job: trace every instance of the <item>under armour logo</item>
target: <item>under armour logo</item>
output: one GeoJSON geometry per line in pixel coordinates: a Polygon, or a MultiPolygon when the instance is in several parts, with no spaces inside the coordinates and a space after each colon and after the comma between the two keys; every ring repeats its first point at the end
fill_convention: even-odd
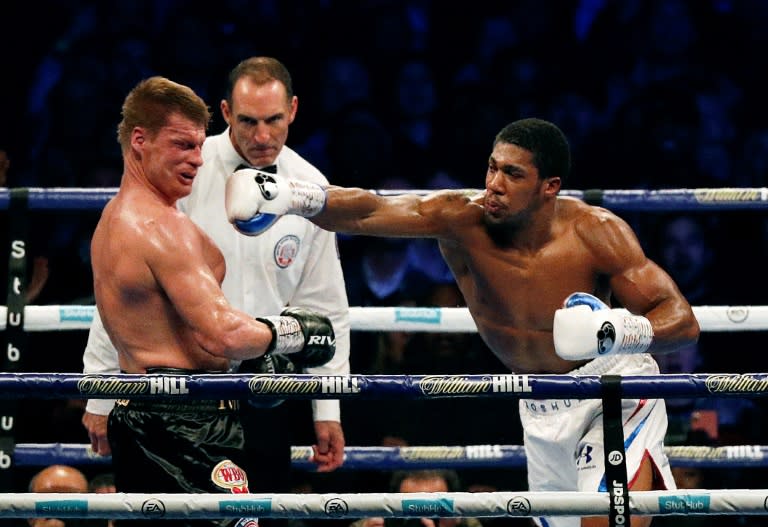
{"type": "Polygon", "coordinates": [[[597,333],[597,346],[599,354],[604,354],[610,351],[613,347],[616,340],[616,331],[612,323],[607,321],[602,324],[600,329],[597,333]]]}
{"type": "Polygon", "coordinates": [[[593,446],[586,444],[588,445],[583,445],[577,457],[576,464],[579,465],[582,463],[587,464],[591,463],[592,459],[591,453],[593,450],[593,446]]]}

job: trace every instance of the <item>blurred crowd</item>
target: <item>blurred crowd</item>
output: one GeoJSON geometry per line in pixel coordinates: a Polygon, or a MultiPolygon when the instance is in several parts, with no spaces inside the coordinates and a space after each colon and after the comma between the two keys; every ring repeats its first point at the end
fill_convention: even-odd
{"type": "MultiPolygon", "coordinates": [[[[5,187],[117,187],[122,167],[115,131],[122,98],[138,80],[157,73],[193,87],[215,111],[210,132],[219,133],[225,127],[217,111],[229,68],[252,55],[275,55],[291,70],[301,110],[287,143],[325,173],[332,183],[383,189],[481,187],[494,135],[504,124],[522,117],[541,117],[557,123],[571,139],[574,169],[566,189],[637,189],[768,186],[768,107],[765,102],[768,2],[757,0],[526,0],[464,4],[426,0],[360,0],[262,1],[220,0],[213,5],[175,0],[136,0],[129,2],[71,1],[16,4],[5,20],[6,26],[35,24],[35,34],[18,43],[3,35],[3,51],[15,54],[0,104],[0,173],[5,187]]],[[[760,211],[626,214],[649,255],[671,274],[692,305],[760,305],[768,303],[768,215],[760,211]]],[[[519,444],[522,440],[515,403],[457,399],[449,402],[342,402],[348,445],[404,445],[519,444]]],[[[463,302],[433,242],[339,238],[350,306],[430,305],[455,307],[463,302]]],[[[392,333],[353,335],[352,372],[384,374],[504,372],[476,335],[392,333]]],[[[93,304],[88,242],[99,213],[44,213],[33,222],[29,277],[38,277],[30,304],[93,304]]],[[[684,444],[692,432],[705,428],[708,444],[768,444],[761,401],[713,400],[670,401],[670,443],[684,444]],[[701,427],[694,416],[715,414],[717,427],[701,427]]],[[[768,372],[768,355],[757,353],[765,332],[704,333],[696,347],[660,359],[663,372],[768,372]]],[[[33,401],[34,412],[21,422],[19,442],[88,442],[80,423],[82,401],[33,401]]],[[[85,331],[32,334],[27,371],[81,371],[85,331]]],[[[312,485],[339,491],[387,490],[388,475],[339,473],[313,476],[312,485]]],[[[465,471],[464,484],[504,490],[525,489],[524,475],[516,471],[465,471]]],[[[737,486],[761,488],[752,471],[741,470],[737,486]]],[[[310,444],[310,430],[298,430],[296,444],[310,444]]]]}

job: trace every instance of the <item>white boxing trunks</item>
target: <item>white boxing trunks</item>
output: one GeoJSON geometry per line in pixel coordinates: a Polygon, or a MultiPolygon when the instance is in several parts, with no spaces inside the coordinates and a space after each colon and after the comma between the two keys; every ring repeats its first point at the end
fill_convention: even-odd
{"type": "MultiPolygon", "coordinates": [[[[519,403],[521,420],[524,432],[524,444],[527,461],[529,491],[560,491],[605,492],[604,469],[602,405],[601,399],[543,400],[521,399],[519,403]]],[[[644,458],[649,457],[654,467],[657,489],[676,489],[664,447],[664,440],[667,429],[666,405],[663,399],[623,399],[622,411],[628,479],[630,487],[644,458]]],[[[659,371],[656,361],[650,354],[602,356],[568,373],[576,375],[658,375],[659,371]]],[[[579,517],[558,516],[534,518],[537,525],[545,527],[579,527],[579,517]]]]}

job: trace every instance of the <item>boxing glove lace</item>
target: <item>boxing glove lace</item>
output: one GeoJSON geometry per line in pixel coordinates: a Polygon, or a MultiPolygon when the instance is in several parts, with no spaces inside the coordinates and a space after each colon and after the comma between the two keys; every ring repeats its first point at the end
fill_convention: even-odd
{"type": "Polygon", "coordinates": [[[566,360],[583,360],[611,354],[646,353],[652,342],[654,334],[650,321],[644,316],[634,315],[623,309],[611,309],[594,295],[579,292],[571,295],[566,299],[561,309],[556,310],[554,317],[553,330],[554,347],[557,355],[566,360]]]}
{"type": "Polygon", "coordinates": [[[268,325],[272,332],[273,338],[267,353],[282,355],[288,355],[297,368],[303,368],[320,366],[325,364],[332,359],[335,353],[335,334],[330,320],[321,314],[299,307],[293,307],[284,309],[279,316],[258,317],[258,320],[268,325]]]}

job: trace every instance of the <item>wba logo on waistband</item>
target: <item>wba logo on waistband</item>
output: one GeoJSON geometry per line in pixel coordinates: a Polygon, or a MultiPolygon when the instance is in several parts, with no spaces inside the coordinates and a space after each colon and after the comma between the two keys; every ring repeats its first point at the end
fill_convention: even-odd
{"type": "Polygon", "coordinates": [[[233,494],[249,493],[247,476],[244,470],[230,460],[223,460],[214,467],[211,473],[211,479],[216,486],[230,490],[233,494]]]}

